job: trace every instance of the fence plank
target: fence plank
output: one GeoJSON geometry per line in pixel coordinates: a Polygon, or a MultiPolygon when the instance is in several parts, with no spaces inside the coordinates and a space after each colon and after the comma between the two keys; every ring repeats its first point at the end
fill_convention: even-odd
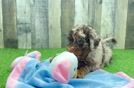
{"type": "Polygon", "coordinates": [[[103,0],[94,0],[94,7],[93,7],[95,12],[94,17],[94,22],[93,26],[96,30],[97,33],[100,34],[101,24],[101,18],[102,4],[103,0]]]}
{"type": "Polygon", "coordinates": [[[32,30],[32,47],[35,48],[48,48],[48,41],[49,43],[48,38],[48,0],[34,0],[33,4],[31,8],[32,8],[32,15],[31,13],[32,18],[31,16],[32,22],[31,21],[32,26],[31,24],[32,30]]]}
{"type": "Polygon", "coordinates": [[[16,0],[2,0],[2,5],[3,19],[3,27],[4,31],[3,29],[4,35],[4,46],[10,48],[17,48],[17,37],[16,22],[16,2],[15,4],[16,0]]]}
{"type": "Polygon", "coordinates": [[[17,0],[16,2],[17,6],[16,4],[17,8],[17,24],[18,38],[18,47],[21,48],[31,48],[31,26],[30,28],[31,24],[30,26],[31,21],[30,20],[30,14],[31,16],[30,11],[31,13],[30,9],[31,11],[30,6],[30,0],[21,0],[23,1],[17,0]]]}
{"type": "Polygon", "coordinates": [[[88,0],[75,0],[75,21],[74,25],[84,24],[88,24],[88,0]]]}
{"type": "Polygon", "coordinates": [[[61,0],[49,0],[49,7],[48,5],[49,9],[49,46],[50,48],[61,47],[61,22],[60,24],[61,18],[60,20],[61,14],[61,0]]]}
{"type": "Polygon", "coordinates": [[[75,4],[75,0],[61,0],[61,26],[62,40],[62,47],[66,47],[68,43],[67,37],[69,32],[72,28],[74,24],[74,19],[75,7],[74,2],[75,4]]]}
{"type": "Polygon", "coordinates": [[[134,48],[134,0],[129,0],[128,3],[128,8],[127,21],[127,27],[126,30],[127,28],[126,33],[125,46],[125,48],[134,48]]]}
{"type": "Polygon", "coordinates": [[[13,48],[18,48],[16,47],[23,48],[53,48],[64,47],[68,44],[67,37],[68,33],[70,29],[71,29],[73,25],[82,24],[87,24],[93,26],[96,30],[98,34],[103,37],[110,36],[115,36],[118,42],[117,47],[122,49],[127,48],[132,48],[134,47],[133,43],[134,41],[133,37],[134,33],[132,32],[134,27],[132,23],[133,23],[134,17],[133,6],[134,0],[124,0],[122,3],[122,0],[0,0],[0,48],[4,47],[13,48]]]}
{"type": "Polygon", "coordinates": [[[102,8],[101,21],[101,29],[100,33],[101,37],[105,37],[114,36],[115,24],[115,0],[103,0],[102,4],[102,8]]]}
{"type": "Polygon", "coordinates": [[[120,0],[116,0],[116,4],[115,9],[116,7],[115,12],[116,13],[115,20],[115,36],[117,40],[118,44],[117,42],[117,48],[125,49],[123,48],[125,48],[125,44],[126,30],[127,16],[128,2],[128,0],[123,0],[125,1],[120,0]]]}
{"type": "Polygon", "coordinates": [[[95,12],[95,0],[88,0],[88,24],[92,26],[94,25],[95,12]]]}
{"type": "Polygon", "coordinates": [[[2,13],[2,0],[0,0],[0,48],[3,48],[4,46],[3,33],[3,19],[2,16],[3,18],[2,13]]]}

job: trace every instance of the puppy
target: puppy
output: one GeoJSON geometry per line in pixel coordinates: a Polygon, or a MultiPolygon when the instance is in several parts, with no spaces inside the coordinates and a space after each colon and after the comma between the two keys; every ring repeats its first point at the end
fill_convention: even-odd
{"type": "Polygon", "coordinates": [[[106,65],[108,65],[110,63],[112,56],[112,51],[108,45],[109,42],[114,43],[112,44],[116,43],[116,40],[114,38],[110,38],[102,39],[100,38],[92,27],[85,25],[78,25],[74,27],[70,32],[68,37],[69,43],[68,47],[68,51],[72,52],[77,56],[78,60],[78,64],[77,77],[80,78],[84,76],[88,73],[97,69],[102,68],[106,65]]]}

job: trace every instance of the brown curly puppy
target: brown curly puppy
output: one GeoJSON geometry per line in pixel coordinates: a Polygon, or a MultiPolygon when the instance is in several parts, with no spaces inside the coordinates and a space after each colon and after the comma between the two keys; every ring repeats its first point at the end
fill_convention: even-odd
{"type": "Polygon", "coordinates": [[[103,68],[104,66],[109,64],[111,60],[112,56],[112,51],[108,45],[109,42],[114,43],[112,44],[116,43],[116,40],[114,38],[110,38],[102,39],[99,37],[98,36],[94,29],[92,27],[85,25],[78,25],[74,27],[70,32],[68,37],[69,43],[68,47],[68,51],[72,52],[77,56],[78,60],[78,68],[77,75],[78,79],[80,77],[86,76],[85,75],[91,71],[93,71],[100,68],[103,68]]]}

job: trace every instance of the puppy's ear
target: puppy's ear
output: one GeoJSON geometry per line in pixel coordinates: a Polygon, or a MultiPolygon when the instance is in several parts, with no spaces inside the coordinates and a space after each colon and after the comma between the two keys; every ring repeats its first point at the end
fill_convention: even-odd
{"type": "Polygon", "coordinates": [[[71,30],[68,35],[70,35],[68,37],[69,43],[72,43],[74,41],[73,36],[73,31],[71,30]]]}
{"type": "Polygon", "coordinates": [[[101,39],[99,38],[97,39],[95,39],[94,44],[95,48],[98,46],[101,39]]]}

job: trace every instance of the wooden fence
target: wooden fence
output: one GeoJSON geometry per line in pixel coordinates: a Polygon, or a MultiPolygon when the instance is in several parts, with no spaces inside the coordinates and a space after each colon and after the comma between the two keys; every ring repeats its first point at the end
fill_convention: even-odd
{"type": "Polygon", "coordinates": [[[65,47],[67,43],[68,42],[66,37],[67,37],[69,31],[74,26],[72,25],[81,24],[87,24],[91,25],[95,28],[99,35],[103,37],[109,36],[113,36],[118,39],[116,40],[118,41],[117,48],[134,48],[134,38],[132,38],[134,35],[134,25],[131,23],[134,22],[134,0],[0,0],[0,48],[5,48],[3,47],[12,48],[50,48],[61,47],[65,47]]]}

